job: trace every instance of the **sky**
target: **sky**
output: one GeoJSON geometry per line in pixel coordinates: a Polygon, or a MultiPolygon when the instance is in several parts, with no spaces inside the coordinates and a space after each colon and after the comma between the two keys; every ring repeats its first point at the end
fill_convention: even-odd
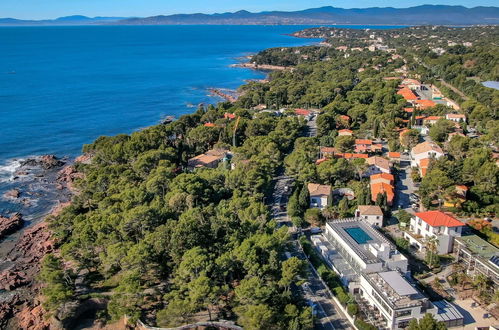
{"type": "Polygon", "coordinates": [[[414,6],[431,3],[431,4],[460,5],[468,7],[483,6],[497,6],[497,0],[436,0],[409,0],[401,1],[397,0],[0,0],[0,17],[9,17],[21,19],[47,19],[70,15],[101,16],[134,17],[143,17],[157,15],[164,15],[180,13],[200,13],[231,12],[244,9],[253,12],[276,10],[290,11],[325,6],[331,6],[345,8],[388,7],[404,8],[414,6]]]}

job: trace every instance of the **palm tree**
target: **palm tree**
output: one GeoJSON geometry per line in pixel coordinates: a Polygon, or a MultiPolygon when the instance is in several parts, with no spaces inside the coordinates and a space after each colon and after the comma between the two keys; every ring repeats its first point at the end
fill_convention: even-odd
{"type": "Polygon", "coordinates": [[[483,292],[484,292],[488,289],[489,285],[489,278],[483,274],[479,274],[477,275],[476,275],[473,281],[473,286],[474,286],[477,291],[478,289],[479,296],[481,296],[483,292]]]}
{"type": "Polygon", "coordinates": [[[425,245],[427,250],[429,254],[429,259],[428,264],[430,268],[432,268],[435,261],[435,257],[437,256],[437,247],[439,243],[439,242],[436,236],[429,236],[425,238],[425,245]]]}

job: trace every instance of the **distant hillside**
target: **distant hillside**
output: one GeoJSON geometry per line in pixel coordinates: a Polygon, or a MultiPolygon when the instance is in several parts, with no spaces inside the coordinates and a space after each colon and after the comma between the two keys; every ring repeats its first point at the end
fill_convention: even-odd
{"type": "Polygon", "coordinates": [[[0,18],[0,25],[45,25],[85,25],[102,24],[106,24],[126,19],[127,18],[121,17],[88,17],[80,15],[75,15],[71,16],[62,17],[52,20],[22,20],[11,18],[0,18]]]}
{"type": "Polygon", "coordinates": [[[424,5],[405,9],[388,8],[345,9],[332,7],[324,7],[292,12],[273,11],[271,12],[251,13],[247,11],[240,11],[233,13],[211,14],[187,14],[164,16],[156,16],[144,18],[134,18],[116,22],[116,24],[146,25],[169,24],[177,25],[182,24],[372,24],[413,25],[436,24],[458,25],[469,24],[499,24],[499,7],[482,7],[468,8],[461,6],[429,5],[424,5]]]}
{"type": "Polygon", "coordinates": [[[161,15],[143,18],[129,18],[125,19],[113,17],[100,17],[90,18],[83,16],[70,16],[54,20],[36,21],[24,21],[7,18],[0,20],[0,25],[58,25],[91,24],[147,25],[178,25],[201,24],[223,25],[223,24],[246,25],[323,24],[360,24],[423,25],[427,24],[450,25],[493,24],[499,24],[499,7],[480,7],[468,8],[461,6],[433,5],[423,5],[409,8],[384,8],[346,9],[331,7],[323,7],[291,12],[275,11],[268,12],[252,13],[244,10],[232,13],[206,14],[180,14],[165,16],[161,15]]]}

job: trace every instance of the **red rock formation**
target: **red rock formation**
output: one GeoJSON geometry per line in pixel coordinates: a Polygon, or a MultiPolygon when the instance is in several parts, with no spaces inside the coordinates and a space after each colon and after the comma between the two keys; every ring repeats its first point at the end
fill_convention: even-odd
{"type": "Polygon", "coordinates": [[[44,309],[43,309],[41,305],[33,306],[26,306],[18,313],[15,316],[17,323],[17,328],[24,330],[46,330],[50,329],[50,322],[46,320],[46,313],[44,309]]]}
{"type": "Polygon", "coordinates": [[[61,190],[65,184],[69,190],[73,190],[73,184],[75,180],[79,178],[83,178],[83,174],[77,171],[74,166],[70,165],[72,166],[67,166],[62,169],[59,173],[58,176],[57,181],[61,186],[61,190]]]}
{"type": "Polygon", "coordinates": [[[80,163],[86,164],[90,163],[91,159],[92,159],[92,155],[88,154],[84,154],[79,156],[75,159],[75,162],[80,163]]]}
{"type": "Polygon", "coordinates": [[[22,228],[24,221],[22,218],[21,214],[17,213],[15,214],[9,218],[5,217],[0,217],[0,239],[22,228]]]}

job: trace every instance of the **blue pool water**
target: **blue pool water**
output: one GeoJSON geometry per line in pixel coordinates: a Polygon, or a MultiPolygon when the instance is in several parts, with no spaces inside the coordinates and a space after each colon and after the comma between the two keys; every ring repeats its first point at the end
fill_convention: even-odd
{"type": "Polygon", "coordinates": [[[365,244],[372,239],[362,228],[358,227],[353,227],[349,228],[345,228],[344,230],[359,244],[365,244]]]}

